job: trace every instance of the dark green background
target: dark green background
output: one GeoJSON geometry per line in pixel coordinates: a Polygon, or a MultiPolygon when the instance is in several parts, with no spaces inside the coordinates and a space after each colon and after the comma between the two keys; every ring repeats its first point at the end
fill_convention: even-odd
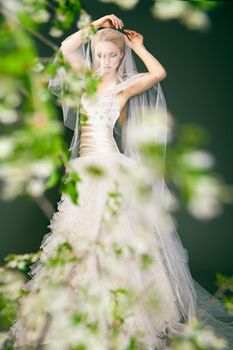
{"type": "MultiPolygon", "coordinates": [[[[84,6],[94,19],[113,13],[123,19],[126,28],[136,30],[144,36],[144,44],[164,66],[168,74],[162,85],[169,110],[177,122],[196,122],[208,129],[213,138],[208,149],[216,156],[217,162],[215,169],[224,176],[227,183],[232,183],[233,174],[232,161],[232,151],[233,145],[232,130],[233,122],[232,93],[233,69],[232,65],[233,59],[232,37],[233,31],[233,7],[230,2],[220,2],[224,4],[210,13],[212,29],[208,32],[191,31],[175,20],[162,22],[154,19],[149,10],[154,1],[141,1],[135,9],[130,11],[121,11],[116,5],[104,4],[97,1],[83,1],[84,6]]],[[[232,262],[232,228],[233,206],[226,206],[223,215],[209,222],[199,222],[191,217],[183,210],[177,214],[178,230],[184,246],[189,250],[189,264],[193,277],[211,291],[215,290],[214,280],[216,271],[229,275],[233,273],[232,262]]],[[[1,202],[1,219],[0,256],[1,262],[8,253],[21,253],[37,251],[44,235],[49,231],[47,227],[49,222],[35,203],[24,199],[18,199],[9,203],[1,202]]],[[[55,206],[60,197],[57,187],[47,194],[55,206]]],[[[50,56],[52,51],[43,44],[38,43],[38,48],[42,56],[50,56]]],[[[145,66],[138,61],[140,70],[145,71],[145,66]]],[[[75,31],[75,27],[65,34],[66,36],[75,31]]],[[[68,132],[67,137],[69,142],[72,135],[68,132]]],[[[47,36],[46,27],[41,31],[47,36]]]]}

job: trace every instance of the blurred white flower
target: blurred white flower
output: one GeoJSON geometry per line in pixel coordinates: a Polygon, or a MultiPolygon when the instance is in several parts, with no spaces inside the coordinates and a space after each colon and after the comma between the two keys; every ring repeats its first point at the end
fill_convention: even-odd
{"type": "Polygon", "coordinates": [[[25,281],[23,276],[21,273],[14,271],[10,271],[3,269],[5,268],[0,268],[1,282],[0,289],[0,293],[1,293],[6,296],[10,299],[14,300],[19,296],[21,288],[23,287],[25,281]]]}
{"type": "Polygon", "coordinates": [[[91,16],[84,10],[82,10],[81,13],[79,20],[77,22],[77,27],[80,29],[90,24],[91,22],[91,16]]]}
{"type": "Polygon", "coordinates": [[[0,178],[4,183],[3,185],[1,194],[3,199],[8,200],[15,198],[18,195],[22,192],[23,188],[23,184],[26,178],[26,172],[18,166],[5,164],[0,166],[0,178]]]}
{"type": "Polygon", "coordinates": [[[152,143],[160,145],[164,144],[171,141],[172,137],[172,131],[173,121],[172,117],[168,112],[167,115],[162,111],[152,112],[148,110],[144,112],[142,120],[138,126],[137,123],[131,123],[128,134],[128,138],[131,143],[135,146],[139,146],[143,144],[148,144],[152,143]]]}
{"type": "Polygon", "coordinates": [[[120,7],[125,10],[129,10],[134,8],[138,2],[140,0],[100,0],[101,2],[106,3],[114,3],[120,7]]]}
{"type": "Polygon", "coordinates": [[[0,109],[0,122],[4,124],[11,124],[17,121],[18,120],[18,116],[16,111],[12,109],[8,109],[1,106],[0,109]]]}
{"type": "MultiPolygon", "coordinates": [[[[81,94],[83,89],[83,83],[82,79],[78,80],[72,73],[67,72],[65,77],[64,80],[69,86],[70,90],[73,93],[81,94]]],[[[72,98],[72,96],[69,96],[69,98],[72,98]]],[[[77,106],[77,101],[76,104],[77,106]]]]}
{"type": "MultiPolygon", "coordinates": [[[[188,323],[184,324],[183,329],[185,337],[187,340],[184,344],[185,350],[186,348],[186,344],[192,346],[193,342],[194,341],[197,347],[200,348],[220,350],[226,349],[226,341],[223,339],[216,336],[212,327],[208,325],[204,326],[200,324],[196,317],[192,317],[192,318],[188,323]],[[189,340],[188,338],[190,338],[190,343],[188,342],[189,340]]],[[[183,349],[182,345],[180,348],[183,349]]]]}
{"type": "Polygon", "coordinates": [[[214,178],[210,176],[205,175],[193,183],[192,190],[192,197],[188,203],[187,207],[191,214],[200,219],[208,220],[222,213],[222,206],[220,200],[221,192],[221,188],[218,181],[214,178]]]}
{"type": "Polygon", "coordinates": [[[72,96],[68,96],[68,95],[64,97],[62,97],[61,102],[61,103],[65,103],[67,106],[76,108],[77,106],[77,100],[76,102],[72,96]]]}
{"type": "Polygon", "coordinates": [[[37,61],[34,66],[34,71],[38,73],[43,71],[45,67],[44,64],[40,63],[42,62],[37,61]]]}
{"type": "Polygon", "coordinates": [[[64,22],[67,18],[67,15],[64,13],[57,13],[57,18],[60,22],[64,22]]]}
{"type": "Polygon", "coordinates": [[[1,2],[1,6],[7,10],[11,13],[14,14],[18,13],[18,12],[23,10],[23,3],[16,0],[13,0],[9,1],[3,1],[1,2]]]}
{"type": "Polygon", "coordinates": [[[57,28],[54,27],[50,29],[49,34],[50,35],[53,37],[61,37],[63,35],[63,31],[57,28]]]}
{"type": "Polygon", "coordinates": [[[40,178],[44,178],[49,177],[54,168],[54,166],[52,160],[48,159],[44,159],[34,162],[31,164],[31,168],[32,174],[40,178]]]}
{"type": "Polygon", "coordinates": [[[214,218],[222,213],[222,207],[219,202],[212,198],[208,198],[206,199],[199,197],[200,198],[197,197],[190,200],[187,206],[188,209],[191,214],[198,219],[203,220],[209,220],[214,218]]]}
{"type": "Polygon", "coordinates": [[[193,151],[188,151],[184,153],[181,157],[181,161],[186,165],[194,168],[205,169],[209,169],[215,164],[215,160],[213,156],[207,151],[203,150],[197,150],[193,151]]]}
{"type": "Polygon", "coordinates": [[[49,159],[44,159],[34,162],[29,162],[21,163],[21,162],[9,165],[5,164],[0,167],[0,179],[4,182],[2,190],[2,198],[6,200],[10,200],[23,193],[26,192],[33,196],[40,196],[44,191],[44,183],[50,175],[54,167],[52,161],[49,159]]]}
{"type": "Polygon", "coordinates": [[[34,11],[31,15],[32,19],[36,22],[39,23],[43,23],[48,22],[48,21],[50,17],[50,15],[48,11],[44,9],[40,9],[36,11],[34,11]]]}
{"type": "Polygon", "coordinates": [[[154,4],[151,10],[152,14],[162,20],[166,20],[177,19],[181,21],[184,24],[191,29],[196,29],[203,30],[208,29],[210,25],[210,21],[208,15],[204,12],[192,5],[188,1],[180,0],[157,0],[154,4]]]}
{"type": "Polygon", "coordinates": [[[18,266],[18,261],[17,260],[13,260],[7,263],[7,267],[14,269],[15,268],[18,266]]]}
{"type": "Polygon", "coordinates": [[[115,0],[116,4],[120,7],[125,10],[129,10],[134,8],[135,7],[139,0],[115,0]]]}
{"type": "Polygon", "coordinates": [[[167,20],[177,18],[183,15],[188,8],[189,6],[188,2],[181,0],[163,1],[165,0],[157,0],[154,4],[152,8],[152,14],[163,20],[167,20]]]}
{"type": "Polygon", "coordinates": [[[190,29],[195,29],[204,30],[209,29],[210,25],[210,21],[208,15],[204,12],[200,10],[196,9],[192,9],[192,10],[187,11],[182,19],[182,22],[187,25],[190,29]]]}
{"type": "Polygon", "coordinates": [[[32,196],[34,197],[38,197],[42,195],[44,191],[44,185],[42,181],[38,179],[33,179],[29,181],[27,185],[26,183],[26,192],[32,196]]]}
{"type": "Polygon", "coordinates": [[[7,93],[7,96],[4,96],[6,103],[10,105],[12,108],[16,107],[20,104],[21,100],[21,98],[18,92],[14,91],[9,91],[11,92],[7,93]]]}
{"type": "Polygon", "coordinates": [[[11,155],[11,154],[14,149],[14,143],[12,138],[8,137],[1,137],[0,140],[0,159],[6,158],[7,156],[11,155]]]}
{"type": "Polygon", "coordinates": [[[220,349],[225,349],[226,343],[224,340],[224,339],[217,338],[213,330],[206,329],[200,330],[202,331],[197,332],[195,339],[197,343],[197,345],[201,347],[217,349],[222,350],[220,349]]]}

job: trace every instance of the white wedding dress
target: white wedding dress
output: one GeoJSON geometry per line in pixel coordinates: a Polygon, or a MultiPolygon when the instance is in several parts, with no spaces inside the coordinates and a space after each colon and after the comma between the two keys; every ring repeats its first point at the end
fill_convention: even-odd
{"type": "MultiPolygon", "coordinates": [[[[76,254],[86,251],[88,247],[97,247],[92,244],[98,239],[107,246],[113,241],[122,247],[129,245],[133,246],[137,252],[145,251],[155,258],[148,270],[142,270],[137,260],[129,256],[115,264],[107,248],[99,254],[97,263],[97,248],[92,249],[86,256],[86,261],[82,268],[77,267],[70,275],[70,283],[75,287],[88,283],[98,288],[101,284],[101,291],[108,299],[108,290],[116,288],[126,288],[128,284],[136,289],[141,296],[132,312],[127,315],[127,308],[125,308],[125,322],[123,326],[129,336],[144,330],[144,339],[145,349],[163,348],[166,343],[166,335],[179,334],[184,318],[184,313],[190,317],[195,313],[196,303],[195,290],[188,266],[188,256],[177,236],[167,236],[173,250],[171,260],[174,264],[169,268],[180,272],[179,278],[184,289],[179,291],[174,282],[175,277],[169,274],[167,268],[168,264],[166,248],[156,232],[156,220],[159,216],[159,212],[150,213],[148,221],[148,213],[139,212],[136,196],[131,185],[122,169],[129,169],[135,173],[140,170],[137,161],[124,155],[119,151],[113,135],[113,127],[120,114],[119,102],[116,95],[106,91],[97,94],[96,100],[83,95],[81,101],[83,111],[88,117],[88,121],[81,126],[79,157],[69,161],[73,168],[77,171],[82,181],[78,183],[79,199],[79,205],[73,204],[69,196],[63,193],[56,212],[49,225],[51,232],[45,235],[40,247],[46,256],[51,256],[59,243],[63,240],[67,240],[71,243],[76,254]],[[109,192],[113,192],[117,189],[121,194],[121,199],[118,215],[108,218],[106,211],[106,204],[109,192]],[[155,311],[144,302],[144,298],[149,292],[157,296],[159,303],[155,311]],[[90,175],[87,170],[94,166],[104,170],[103,176],[90,175]],[[140,243],[140,231],[145,233],[140,243]]],[[[20,317],[13,326],[12,330],[16,337],[16,345],[23,346],[27,341],[27,330],[22,327],[20,317]]],[[[31,274],[32,278],[29,284],[32,288],[35,280],[39,281],[43,273],[43,269],[39,264],[31,265],[31,274]]],[[[100,312],[96,317],[100,322],[105,316],[100,312]]],[[[102,349],[108,349],[107,345],[102,344],[102,349]]],[[[126,344],[122,344],[122,350],[126,349],[126,344]]],[[[50,343],[49,333],[46,341],[50,343]]]]}

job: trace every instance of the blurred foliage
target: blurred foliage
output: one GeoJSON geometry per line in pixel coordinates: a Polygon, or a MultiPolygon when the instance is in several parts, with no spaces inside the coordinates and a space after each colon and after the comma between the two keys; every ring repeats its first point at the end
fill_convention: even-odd
{"type": "MultiPolygon", "coordinates": [[[[224,1],[215,0],[154,0],[154,3],[150,9],[152,14],[156,19],[163,20],[168,20],[175,19],[179,21],[186,26],[189,30],[208,30],[211,25],[210,20],[208,14],[209,11],[212,11],[218,7],[224,5],[224,1]]],[[[139,4],[145,0],[100,0],[101,2],[106,3],[113,3],[119,6],[123,10],[132,10],[139,4]]]]}

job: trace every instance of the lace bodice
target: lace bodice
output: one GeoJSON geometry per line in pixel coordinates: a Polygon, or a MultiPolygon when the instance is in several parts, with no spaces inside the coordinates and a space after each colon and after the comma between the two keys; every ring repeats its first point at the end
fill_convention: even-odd
{"type": "Polygon", "coordinates": [[[80,157],[82,157],[91,154],[115,152],[119,152],[117,145],[113,136],[113,128],[120,114],[120,106],[116,94],[108,92],[100,92],[95,95],[95,97],[90,97],[84,94],[81,98],[81,103],[80,112],[88,117],[86,121],[82,121],[80,126],[81,130],[79,153],[80,157]]]}

